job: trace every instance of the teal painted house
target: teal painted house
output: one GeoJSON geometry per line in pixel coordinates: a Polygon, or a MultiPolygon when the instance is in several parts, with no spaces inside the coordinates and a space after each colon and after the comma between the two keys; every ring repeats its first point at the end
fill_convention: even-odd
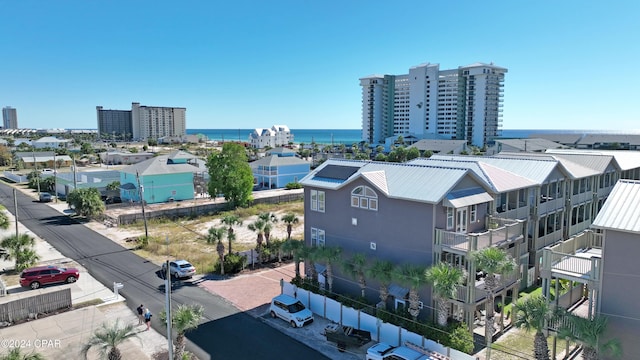
{"type": "Polygon", "coordinates": [[[202,171],[188,162],[196,158],[192,155],[181,151],[175,151],[170,154],[160,156],[123,168],[120,173],[121,195],[123,202],[130,201],[139,202],[142,196],[147,204],[186,200],[194,199],[194,174],[202,171]]]}
{"type": "Polygon", "coordinates": [[[298,182],[310,172],[310,163],[295,156],[295,152],[286,148],[276,148],[267,152],[267,156],[251,163],[252,172],[254,176],[254,183],[260,189],[268,189],[283,188],[289,183],[298,182]]]}

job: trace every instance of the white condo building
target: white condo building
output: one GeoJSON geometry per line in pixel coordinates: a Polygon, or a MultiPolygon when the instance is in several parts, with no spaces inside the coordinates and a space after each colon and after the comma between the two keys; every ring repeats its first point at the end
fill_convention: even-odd
{"type": "Polygon", "coordinates": [[[6,129],[16,129],[18,128],[17,117],[17,111],[16,109],[9,106],[5,107],[4,107],[2,111],[3,115],[3,128],[6,129]]]}
{"type": "Polygon", "coordinates": [[[287,125],[274,125],[270,128],[256,128],[249,136],[249,141],[252,147],[260,149],[268,146],[269,147],[273,148],[287,145],[294,140],[294,137],[287,125]]]}
{"type": "Polygon", "coordinates": [[[158,139],[162,137],[182,137],[186,135],[186,108],[164,107],[142,106],[138,103],[134,102],[132,106],[131,114],[133,139],[158,139]]]}
{"type": "Polygon", "coordinates": [[[362,90],[362,140],[372,144],[384,143],[386,139],[392,137],[412,135],[418,138],[428,138],[465,140],[470,144],[481,147],[492,141],[501,134],[503,89],[504,76],[508,69],[489,64],[477,63],[449,70],[439,70],[439,64],[426,63],[410,68],[408,74],[400,75],[373,75],[359,79],[362,90]]]}

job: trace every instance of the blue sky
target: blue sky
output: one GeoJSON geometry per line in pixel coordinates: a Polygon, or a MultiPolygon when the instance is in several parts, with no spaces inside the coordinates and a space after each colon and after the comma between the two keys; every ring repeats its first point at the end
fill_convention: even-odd
{"type": "Polygon", "coordinates": [[[358,78],[372,74],[406,74],[411,66],[427,62],[440,64],[442,70],[478,62],[492,63],[509,69],[505,82],[503,129],[592,129],[621,130],[640,129],[638,98],[640,51],[640,1],[476,1],[276,0],[192,1],[0,0],[4,14],[0,23],[1,68],[0,106],[17,107],[19,127],[42,128],[97,128],[95,106],[100,105],[107,109],[129,109],[133,101],[145,105],[187,107],[187,128],[250,128],[284,124],[292,128],[361,128],[361,91],[358,78]]]}

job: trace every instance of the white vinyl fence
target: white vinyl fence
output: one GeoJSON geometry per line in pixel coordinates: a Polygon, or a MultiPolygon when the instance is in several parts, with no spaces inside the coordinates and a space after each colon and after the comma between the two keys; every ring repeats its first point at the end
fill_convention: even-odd
{"type": "Polygon", "coordinates": [[[447,356],[453,360],[476,360],[473,356],[467,354],[444,346],[421,335],[410,332],[402,328],[392,324],[384,322],[376,317],[343,305],[335,300],[311,292],[297,287],[285,281],[281,281],[282,287],[282,293],[295,297],[298,299],[315,314],[345,326],[352,326],[357,329],[369,331],[373,340],[386,343],[394,346],[398,346],[407,342],[419,345],[430,350],[447,356]]]}

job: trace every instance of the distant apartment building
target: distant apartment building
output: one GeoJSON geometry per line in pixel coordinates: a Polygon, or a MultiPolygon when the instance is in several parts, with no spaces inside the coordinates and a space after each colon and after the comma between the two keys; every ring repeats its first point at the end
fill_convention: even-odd
{"type": "Polygon", "coordinates": [[[97,125],[99,137],[113,140],[118,139],[128,139],[133,136],[132,123],[132,114],[131,110],[104,110],[102,106],[96,106],[97,114],[97,125]]]}
{"type": "Polygon", "coordinates": [[[132,104],[132,117],[133,139],[147,139],[149,138],[156,139],[166,136],[182,136],[186,135],[186,108],[141,106],[138,102],[132,104]]]}
{"type": "Polygon", "coordinates": [[[503,89],[504,77],[508,69],[491,64],[477,63],[448,70],[440,70],[439,64],[426,63],[410,68],[408,74],[398,75],[372,75],[359,79],[362,90],[362,140],[372,144],[380,144],[392,137],[412,135],[421,138],[458,140],[466,140],[469,144],[482,147],[501,135],[503,89]]]}
{"type": "Polygon", "coordinates": [[[158,139],[164,137],[182,137],[186,135],[186,108],[145,106],[133,101],[131,110],[104,110],[101,105],[96,107],[97,111],[98,129],[101,137],[125,140],[133,140],[158,139]]]}
{"type": "Polygon", "coordinates": [[[292,142],[293,142],[294,137],[287,125],[274,125],[270,128],[255,128],[248,138],[251,146],[258,149],[267,147],[274,148],[280,146],[285,146],[292,142]]]}
{"type": "Polygon", "coordinates": [[[3,115],[3,128],[6,129],[17,129],[18,127],[17,116],[17,110],[14,108],[7,106],[8,107],[4,107],[2,111],[3,115]]]}

